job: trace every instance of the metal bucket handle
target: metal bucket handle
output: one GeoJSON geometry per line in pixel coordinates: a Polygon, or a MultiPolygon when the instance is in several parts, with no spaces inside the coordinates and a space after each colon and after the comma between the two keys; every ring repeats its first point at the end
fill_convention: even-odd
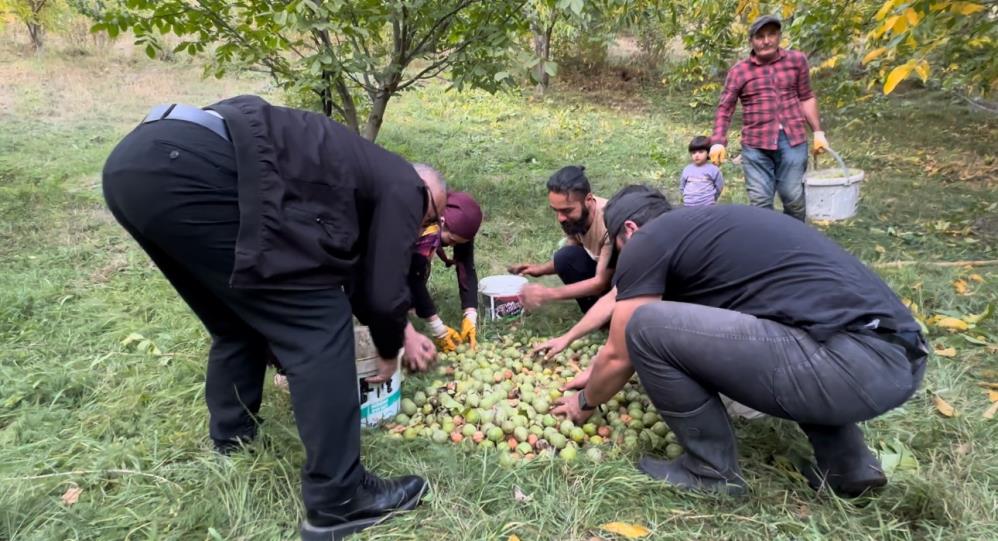
{"type": "MultiPolygon", "coordinates": [[[[843,178],[851,177],[850,176],[849,170],[840,155],[832,149],[826,146],[826,151],[835,159],[839,166],[842,170],[843,178]]],[[[817,170],[817,164],[818,154],[813,154],[813,160],[810,164],[811,166],[811,171],[817,170]]]]}

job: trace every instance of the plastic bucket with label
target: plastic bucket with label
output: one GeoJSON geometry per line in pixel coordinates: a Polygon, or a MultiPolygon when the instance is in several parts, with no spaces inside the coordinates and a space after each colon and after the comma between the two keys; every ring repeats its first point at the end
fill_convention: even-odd
{"type": "Polygon", "coordinates": [[[378,373],[380,358],[371,338],[369,330],[366,326],[356,325],[354,329],[356,364],[358,380],[358,391],[362,426],[375,426],[393,418],[399,413],[400,407],[402,378],[401,361],[402,353],[401,350],[396,358],[398,365],[394,374],[391,379],[381,384],[370,384],[365,379],[378,373]]]}
{"type": "Polygon", "coordinates": [[[519,296],[521,288],[527,283],[527,279],[521,276],[511,275],[496,275],[483,278],[479,283],[479,292],[487,299],[489,316],[493,320],[517,317],[523,313],[523,306],[519,296]]]}

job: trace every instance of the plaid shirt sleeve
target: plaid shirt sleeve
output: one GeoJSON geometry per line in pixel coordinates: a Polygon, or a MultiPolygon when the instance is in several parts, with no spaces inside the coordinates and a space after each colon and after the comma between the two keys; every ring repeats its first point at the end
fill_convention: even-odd
{"type": "Polygon", "coordinates": [[[805,54],[799,53],[795,55],[795,64],[798,71],[797,84],[797,91],[798,99],[802,102],[814,98],[815,96],[810,84],[809,65],[805,54]]]}
{"type": "Polygon", "coordinates": [[[729,70],[725,81],[724,88],[715,115],[714,128],[711,140],[711,144],[718,144],[727,145],[727,133],[743,86],[745,82],[748,66],[746,62],[740,62],[729,70]]]}

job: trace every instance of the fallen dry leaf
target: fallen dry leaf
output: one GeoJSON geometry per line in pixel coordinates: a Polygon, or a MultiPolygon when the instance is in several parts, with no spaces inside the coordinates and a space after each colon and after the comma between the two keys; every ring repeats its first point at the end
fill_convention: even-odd
{"type": "Polygon", "coordinates": [[[947,316],[939,319],[935,322],[935,326],[949,330],[964,331],[970,328],[966,321],[956,318],[947,316]]]}
{"type": "Polygon", "coordinates": [[[519,503],[519,502],[523,502],[531,500],[531,496],[525,495],[519,486],[514,486],[514,500],[519,503]]]}
{"type": "Polygon", "coordinates": [[[953,282],[953,287],[957,294],[962,295],[967,295],[968,290],[968,286],[966,281],[962,279],[958,279],[953,282]]]}
{"type": "Polygon", "coordinates": [[[634,539],[646,536],[652,533],[646,527],[634,524],[619,522],[611,522],[601,526],[601,529],[623,536],[629,539],[634,539]]]}
{"type": "Polygon", "coordinates": [[[998,390],[989,390],[988,393],[989,400],[992,402],[998,402],[998,390]]]}
{"type": "Polygon", "coordinates": [[[998,412],[998,402],[993,402],[989,408],[982,414],[983,418],[989,420],[993,418],[998,412]]]}
{"type": "Polygon", "coordinates": [[[978,283],[982,283],[984,282],[984,278],[979,274],[972,274],[968,277],[973,281],[974,281],[978,283]]]}
{"type": "Polygon", "coordinates": [[[938,356],[951,358],[956,356],[957,352],[955,347],[947,347],[949,348],[938,349],[934,349],[934,353],[938,356]]]}
{"type": "Polygon", "coordinates": [[[511,535],[510,535],[507,541],[520,541],[520,539],[517,535],[513,534],[511,535]]]}
{"type": "Polygon", "coordinates": [[[933,394],[933,400],[934,404],[939,413],[946,417],[953,417],[956,415],[956,411],[954,407],[937,394],[933,394]]]}
{"type": "Polygon", "coordinates": [[[83,490],[83,489],[79,487],[74,485],[67,489],[61,497],[63,503],[68,506],[75,504],[78,500],[83,490]]]}

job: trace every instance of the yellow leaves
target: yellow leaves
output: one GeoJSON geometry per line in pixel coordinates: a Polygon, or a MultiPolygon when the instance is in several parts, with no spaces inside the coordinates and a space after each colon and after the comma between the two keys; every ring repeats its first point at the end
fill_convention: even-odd
{"type": "Polygon", "coordinates": [[[933,402],[938,412],[942,415],[946,417],[953,417],[957,415],[956,409],[945,400],[937,394],[933,394],[933,402]]]}
{"type": "Polygon", "coordinates": [[[966,281],[962,279],[958,279],[953,282],[953,286],[956,293],[960,295],[968,295],[968,285],[966,281]]]}
{"type": "Polygon", "coordinates": [[[901,81],[908,77],[908,76],[914,68],[913,63],[909,62],[908,63],[895,67],[888,76],[885,82],[883,89],[884,94],[887,95],[891,93],[901,81]]]}
{"type": "Polygon", "coordinates": [[[908,27],[911,28],[917,25],[922,19],[922,15],[915,11],[913,8],[910,7],[905,10],[904,15],[907,21],[908,27]]]}
{"type": "Polygon", "coordinates": [[[760,0],[739,0],[739,3],[736,9],[736,14],[740,15],[748,9],[748,13],[747,17],[748,21],[753,21],[760,15],[760,0]]]}
{"type": "Polygon", "coordinates": [[[892,17],[893,23],[890,28],[893,34],[898,35],[904,32],[909,28],[908,19],[903,16],[896,16],[892,17]]]}
{"type": "Polygon", "coordinates": [[[601,529],[623,536],[629,539],[635,539],[649,535],[652,532],[644,526],[634,524],[619,522],[611,522],[601,526],[601,529]]]}
{"type": "Polygon", "coordinates": [[[887,51],[886,47],[879,47],[868,52],[863,58],[861,62],[864,66],[865,65],[874,60],[880,56],[887,51]]]}
{"type": "Polygon", "coordinates": [[[993,314],[994,308],[993,304],[989,304],[984,311],[978,314],[972,314],[968,316],[963,317],[963,320],[972,325],[976,325],[993,314]]]}
{"type": "Polygon", "coordinates": [[[985,46],[991,44],[993,40],[988,36],[981,36],[970,40],[967,42],[967,46],[971,48],[980,48],[985,46]]]}
{"type": "Polygon", "coordinates": [[[929,65],[927,61],[923,59],[916,63],[914,69],[924,84],[927,80],[929,75],[929,65]]]}
{"type": "Polygon", "coordinates": [[[507,541],[520,541],[520,539],[517,535],[513,534],[511,535],[510,535],[507,541]]]}
{"type": "Polygon", "coordinates": [[[935,349],[934,350],[935,355],[943,357],[951,358],[956,356],[957,350],[953,347],[947,347],[949,348],[935,349]]]}
{"type": "Polygon", "coordinates": [[[875,15],[875,20],[883,20],[886,15],[898,5],[902,3],[905,0],[887,0],[878,11],[875,15]]]}
{"type": "Polygon", "coordinates": [[[953,317],[946,316],[938,319],[931,323],[934,326],[945,329],[955,331],[965,331],[969,329],[968,323],[964,320],[953,317]]]}
{"type": "Polygon", "coordinates": [[[946,1],[933,3],[930,6],[930,10],[934,12],[938,12],[947,9],[951,5],[951,1],[947,0],[946,1]]]}
{"type": "Polygon", "coordinates": [[[834,68],[837,63],[841,58],[843,54],[836,54],[823,62],[817,67],[820,69],[829,69],[834,68]]]}
{"type": "Polygon", "coordinates": [[[784,1],[781,8],[781,15],[784,20],[789,19],[794,12],[796,2],[792,1],[784,1]]]}
{"type": "Polygon", "coordinates": [[[998,390],[992,389],[988,391],[988,397],[991,403],[990,407],[987,408],[982,414],[983,418],[988,420],[993,419],[996,414],[998,414],[998,390]]]}
{"type": "Polygon", "coordinates": [[[966,16],[968,16],[986,9],[984,5],[975,2],[959,1],[953,3],[950,8],[951,12],[966,16]]]}
{"type": "Polygon", "coordinates": [[[984,278],[979,274],[974,273],[976,274],[970,274],[968,278],[973,281],[979,283],[984,283],[984,278]]]}

